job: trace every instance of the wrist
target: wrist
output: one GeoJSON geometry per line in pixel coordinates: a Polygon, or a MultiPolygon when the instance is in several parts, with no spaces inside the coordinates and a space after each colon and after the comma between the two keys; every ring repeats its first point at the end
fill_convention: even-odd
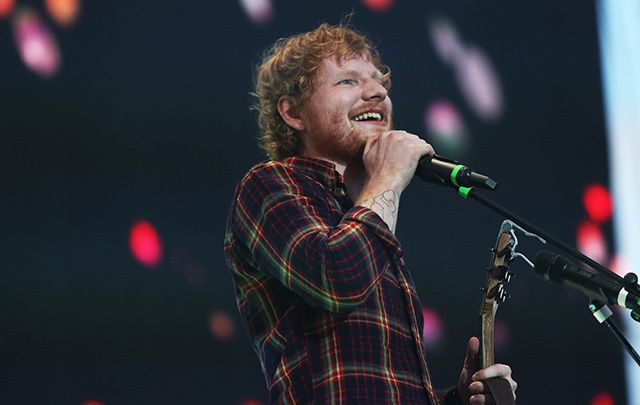
{"type": "Polygon", "coordinates": [[[370,209],[380,216],[380,217],[388,226],[392,233],[395,233],[395,228],[397,219],[400,195],[393,189],[365,188],[363,191],[354,203],[356,205],[366,207],[370,209]]]}
{"type": "Polygon", "coordinates": [[[371,202],[376,197],[390,191],[393,192],[396,198],[399,199],[403,190],[398,184],[391,181],[367,181],[363,186],[355,202],[357,206],[359,202],[365,205],[367,201],[371,202]]]}

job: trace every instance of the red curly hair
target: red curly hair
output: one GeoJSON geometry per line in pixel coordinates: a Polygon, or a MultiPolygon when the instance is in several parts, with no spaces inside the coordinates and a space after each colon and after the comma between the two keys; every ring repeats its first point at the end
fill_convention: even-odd
{"type": "Polygon", "coordinates": [[[278,99],[283,96],[290,96],[295,108],[302,108],[308,100],[313,90],[316,73],[323,60],[333,56],[339,61],[350,57],[361,56],[370,62],[383,73],[386,86],[390,88],[390,69],[381,63],[379,52],[365,36],[344,25],[332,26],[328,24],[323,24],[312,31],[278,40],[270,49],[266,51],[256,73],[255,90],[252,94],[255,98],[255,103],[252,108],[258,111],[258,124],[260,129],[259,144],[270,159],[280,160],[297,154],[300,150],[301,145],[297,132],[286,124],[277,110],[278,99]]]}

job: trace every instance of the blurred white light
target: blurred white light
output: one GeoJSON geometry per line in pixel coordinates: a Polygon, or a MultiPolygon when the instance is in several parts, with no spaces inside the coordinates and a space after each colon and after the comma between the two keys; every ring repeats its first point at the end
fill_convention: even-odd
{"type": "Polygon", "coordinates": [[[471,47],[466,50],[463,57],[456,63],[456,75],[459,86],[467,102],[476,115],[480,118],[486,121],[494,121],[500,118],[503,112],[503,100],[501,86],[492,64],[488,57],[481,49],[475,47],[471,47]]]}
{"type": "Polygon", "coordinates": [[[464,46],[460,41],[458,32],[449,20],[443,18],[431,19],[427,24],[431,39],[436,52],[442,61],[448,64],[452,64],[461,58],[464,52],[464,46]]]}
{"type": "Polygon", "coordinates": [[[272,5],[271,0],[240,0],[240,4],[247,15],[253,22],[259,25],[263,25],[269,23],[272,19],[274,14],[272,5]]]}

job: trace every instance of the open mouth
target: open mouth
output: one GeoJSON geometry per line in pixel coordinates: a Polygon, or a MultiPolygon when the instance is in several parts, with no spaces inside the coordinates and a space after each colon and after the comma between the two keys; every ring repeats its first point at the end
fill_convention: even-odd
{"type": "Polygon", "coordinates": [[[356,122],[369,121],[375,122],[382,123],[384,118],[383,114],[381,112],[373,111],[366,111],[368,112],[361,113],[354,116],[351,119],[356,122]]]}

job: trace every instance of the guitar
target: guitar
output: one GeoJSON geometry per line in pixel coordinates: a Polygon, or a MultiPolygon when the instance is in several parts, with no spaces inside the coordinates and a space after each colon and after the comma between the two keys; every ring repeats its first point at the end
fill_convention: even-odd
{"type": "MultiPolygon", "coordinates": [[[[498,306],[509,297],[505,285],[510,282],[513,275],[509,270],[509,264],[514,259],[513,250],[517,242],[513,233],[514,226],[511,221],[505,220],[502,224],[494,247],[491,251],[491,258],[487,273],[486,286],[482,289],[483,293],[480,311],[481,331],[480,345],[481,369],[494,364],[494,328],[495,316],[498,306]]],[[[497,405],[508,405],[515,404],[511,387],[507,380],[500,378],[493,378],[483,381],[489,386],[497,405]]]]}

